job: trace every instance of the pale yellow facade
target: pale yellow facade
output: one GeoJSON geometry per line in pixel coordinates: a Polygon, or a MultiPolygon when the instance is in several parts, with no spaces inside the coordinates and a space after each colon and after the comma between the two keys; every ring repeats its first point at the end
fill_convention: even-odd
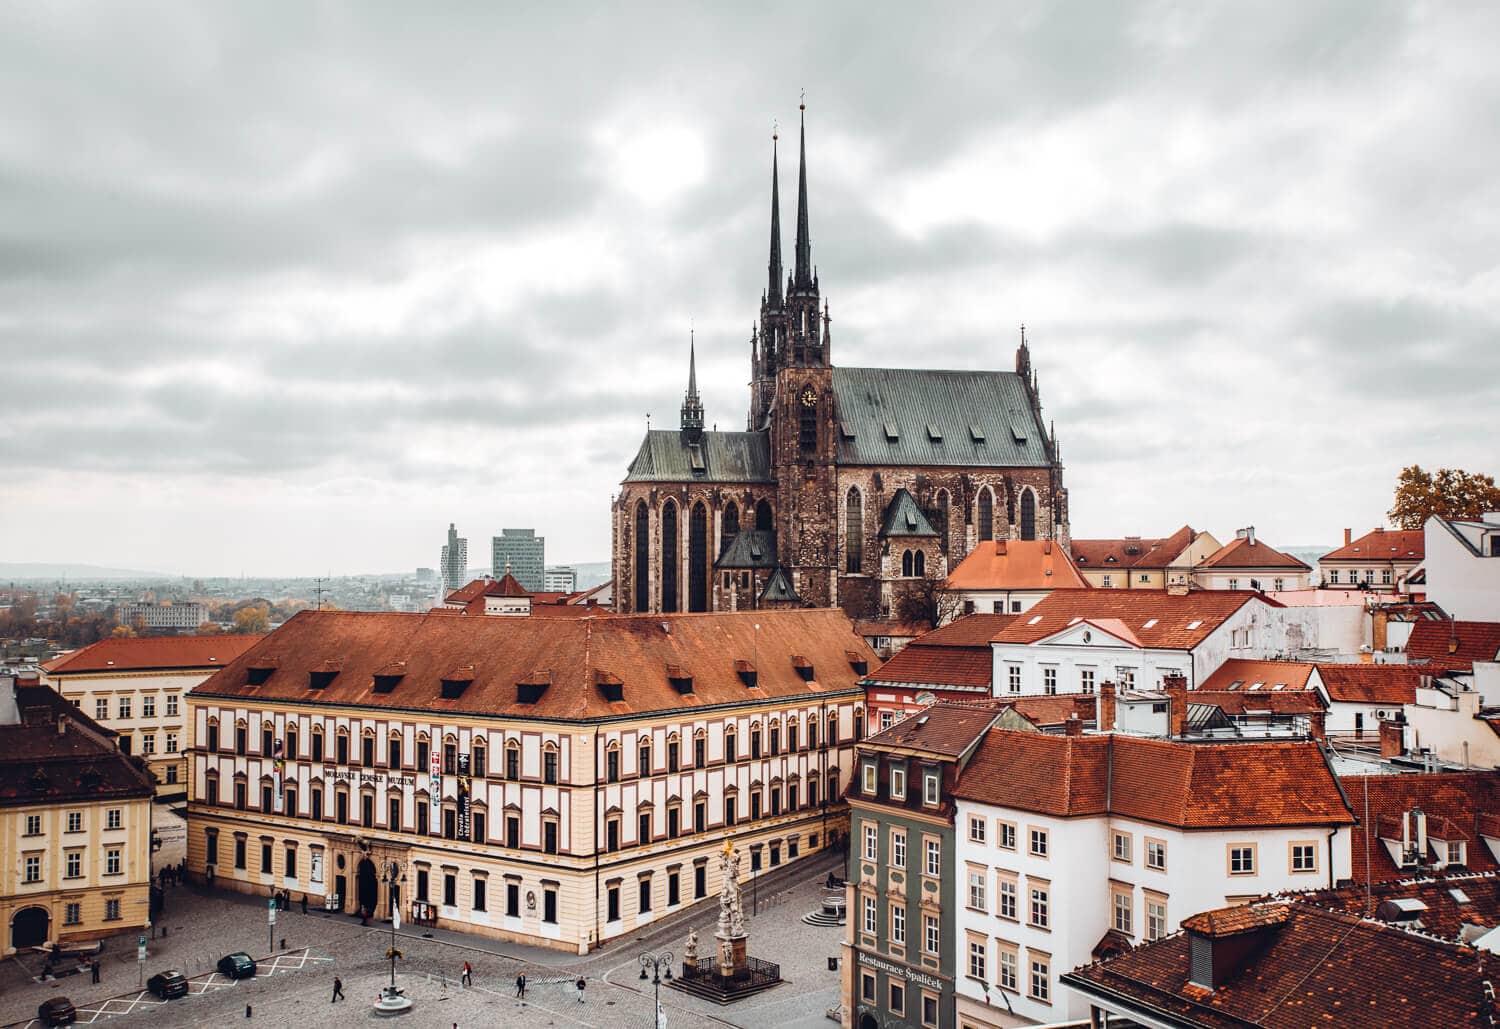
{"type": "Polygon", "coordinates": [[[1185,584],[1191,581],[1194,568],[1207,557],[1222,548],[1222,544],[1209,532],[1201,530],[1181,553],[1172,556],[1165,567],[1135,568],[1121,566],[1105,567],[1079,566],[1078,570],[1091,587],[1117,589],[1163,589],[1172,584],[1185,584]]]}
{"type": "Polygon", "coordinates": [[[64,945],[142,929],[149,924],[151,800],[147,797],[101,801],[82,797],[0,808],[0,923],[6,927],[4,954],[17,953],[17,942],[27,943],[39,926],[46,942],[64,945]]]}
{"type": "Polygon", "coordinates": [[[142,756],[156,779],[158,796],[179,796],[185,794],[188,769],[186,756],[191,743],[191,724],[187,717],[186,693],[214,673],[216,668],[197,670],[156,670],[44,675],[44,680],[93,720],[119,734],[121,751],[142,756]]]}
{"type": "Polygon", "coordinates": [[[388,918],[394,893],[386,878],[396,866],[395,897],[405,924],[427,917],[446,928],[583,953],[719,892],[718,856],[728,838],[746,855],[741,872],[752,877],[823,850],[848,828],[841,794],[864,717],[862,690],[818,693],[815,686],[805,695],[587,721],[532,720],[198,695],[189,698],[194,740],[188,812],[187,861],[195,879],[255,894],[286,890],[294,901],[388,918]],[[461,831],[462,786],[467,788],[470,840],[461,831]]]}

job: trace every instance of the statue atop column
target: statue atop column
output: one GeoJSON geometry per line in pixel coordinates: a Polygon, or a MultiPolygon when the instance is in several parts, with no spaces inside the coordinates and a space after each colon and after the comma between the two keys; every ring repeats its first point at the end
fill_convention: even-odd
{"type": "Polygon", "coordinates": [[[734,978],[745,974],[746,932],[738,883],[739,867],[739,855],[735,850],[731,841],[727,840],[721,856],[721,885],[719,918],[715,935],[719,945],[719,971],[724,978],[734,978]]]}

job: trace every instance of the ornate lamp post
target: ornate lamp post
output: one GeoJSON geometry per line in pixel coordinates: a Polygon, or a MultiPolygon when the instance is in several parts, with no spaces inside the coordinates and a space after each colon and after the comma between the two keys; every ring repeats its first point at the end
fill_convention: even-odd
{"type": "Polygon", "coordinates": [[[655,1001],[653,1026],[659,1025],[661,1012],[660,1003],[660,985],[663,980],[670,982],[673,978],[672,967],[675,958],[669,950],[654,954],[648,952],[638,955],[641,967],[640,978],[643,982],[649,979],[654,985],[655,1001]]]}
{"type": "Polygon", "coordinates": [[[377,1013],[386,1014],[399,1013],[411,1010],[412,1002],[395,984],[395,961],[403,956],[396,946],[396,932],[399,927],[399,915],[398,886],[404,877],[404,872],[399,862],[391,861],[386,866],[384,880],[387,884],[391,918],[391,934],[390,945],[386,955],[390,961],[390,985],[381,990],[381,995],[374,1005],[377,1013]]]}

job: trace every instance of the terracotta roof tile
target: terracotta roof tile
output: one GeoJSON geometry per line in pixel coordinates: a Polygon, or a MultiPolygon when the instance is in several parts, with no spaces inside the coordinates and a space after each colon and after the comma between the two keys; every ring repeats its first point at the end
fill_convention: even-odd
{"type": "Polygon", "coordinates": [[[1199,563],[1200,568],[1257,570],[1268,569],[1311,571],[1310,566],[1296,558],[1277,550],[1259,539],[1252,543],[1248,538],[1238,538],[1226,544],[1199,563]]]}
{"type": "Polygon", "coordinates": [[[1087,590],[1056,590],[994,635],[994,642],[1031,644],[1061,631],[1077,620],[1119,619],[1145,647],[1161,649],[1190,649],[1195,647],[1248,602],[1256,601],[1279,608],[1275,601],[1250,591],[1204,590],[1175,596],[1164,590],[1087,590]]]}
{"type": "Polygon", "coordinates": [[[1351,839],[1352,875],[1357,882],[1382,881],[1407,877],[1412,873],[1398,866],[1378,836],[1382,823],[1387,825],[1415,807],[1419,807],[1432,819],[1447,819],[1464,837],[1469,871],[1492,871],[1500,868],[1480,834],[1486,816],[1500,815],[1500,771],[1468,772],[1383,774],[1341,777],[1341,783],[1357,817],[1371,827],[1370,850],[1366,855],[1364,831],[1354,833],[1351,839]]]}
{"type": "Polygon", "coordinates": [[[1200,684],[1200,690],[1216,691],[1251,690],[1259,684],[1258,690],[1273,691],[1278,684],[1284,688],[1277,692],[1309,690],[1314,664],[1301,662],[1261,661],[1230,658],[1200,684]]]}
{"type": "Polygon", "coordinates": [[[825,609],[714,614],[583,618],[458,618],[421,614],[302,611],[264,639],[256,649],[195,688],[194,695],[324,703],[543,718],[592,718],[674,709],[688,701],[673,688],[665,672],[670,663],[694,670],[694,697],[699,704],[736,703],[751,695],[733,665],[758,653],[756,697],[794,697],[857,689],[858,676],[846,655],[856,653],[873,663],[873,656],[840,611],[825,609]],[[392,693],[377,693],[372,690],[373,670],[395,661],[406,661],[408,672],[392,693]],[[473,681],[458,697],[441,697],[440,681],[447,669],[469,665],[474,667],[473,681]],[[519,702],[517,685],[540,670],[550,675],[550,685],[534,703],[519,702]],[[275,655],[278,666],[259,686],[248,683],[247,668],[260,654],[275,655]],[[623,680],[623,702],[611,702],[596,685],[596,672],[623,680]],[[805,655],[814,665],[815,681],[805,681],[793,666],[791,654],[805,655]],[[309,688],[309,674],[318,668],[339,673],[322,689],[309,688]]]}
{"type": "Polygon", "coordinates": [[[63,655],[42,666],[49,676],[124,671],[209,669],[226,666],[265,638],[260,635],[212,635],[106,639],[63,655]]]}
{"type": "Polygon", "coordinates": [[[1166,568],[1191,544],[1197,533],[1189,526],[1184,526],[1169,537],[1161,538],[1126,537],[1117,539],[1073,539],[1070,544],[1071,554],[1077,566],[1088,569],[1139,568],[1166,568]]]}
{"type": "Polygon", "coordinates": [[[1273,691],[1268,688],[1259,691],[1235,690],[1194,690],[1187,694],[1190,705],[1205,704],[1216,706],[1226,714],[1235,716],[1267,712],[1278,715],[1308,714],[1325,710],[1322,696],[1316,690],[1296,689],[1273,691]]]}
{"type": "Polygon", "coordinates": [[[989,648],[990,642],[999,631],[1019,619],[1020,615],[1010,614],[973,613],[956,619],[946,625],[922,634],[911,642],[911,646],[971,646],[989,648]]]}
{"type": "Polygon", "coordinates": [[[1471,671],[1474,661],[1494,661],[1500,653],[1500,622],[1419,619],[1415,621],[1405,649],[1408,662],[1419,665],[1430,674],[1471,671]]]}
{"type": "Polygon", "coordinates": [[[1189,983],[1191,933],[1177,934],[1067,974],[1062,981],[1070,987],[1093,988],[1140,1005],[1155,1018],[1212,1029],[1302,1029],[1309,1026],[1377,1026],[1401,1029],[1487,1025],[1485,988],[1492,976],[1479,956],[1470,950],[1298,901],[1283,905],[1289,914],[1281,926],[1264,930],[1264,942],[1244,956],[1236,973],[1210,991],[1189,983]]]}
{"type": "Polygon", "coordinates": [[[154,779],[135,759],[119,751],[113,731],[103,728],[49,686],[17,687],[16,698],[21,717],[20,723],[0,725],[0,806],[33,804],[83,798],[94,799],[146,797],[154,796],[154,779]],[[59,718],[66,719],[62,733],[56,731],[59,718]]]}
{"type": "Polygon", "coordinates": [[[910,749],[954,757],[963,753],[991,725],[998,713],[998,706],[937,703],[869,738],[869,746],[876,747],[910,749]]]}
{"type": "Polygon", "coordinates": [[[1331,700],[1335,702],[1359,703],[1396,706],[1414,703],[1416,687],[1420,684],[1423,673],[1419,666],[1360,664],[1318,664],[1319,676],[1331,700]]]}
{"type": "Polygon", "coordinates": [[[949,590],[1028,590],[1063,588],[1086,588],[1090,586],[1076,570],[1066,550],[1054,541],[1002,541],[981,541],[950,574],[944,585],[949,590]]]}
{"type": "Polygon", "coordinates": [[[953,791],[957,797],[1063,817],[1111,812],[1165,825],[1193,828],[1347,824],[1354,821],[1320,750],[1312,741],[1250,741],[1221,744],[1188,743],[1118,735],[1059,736],[991,729],[953,791]]]}
{"type": "Polygon", "coordinates": [[[1389,530],[1378,528],[1322,556],[1319,561],[1422,561],[1425,557],[1425,530],[1389,530]]]}
{"type": "Polygon", "coordinates": [[[873,683],[903,683],[932,686],[983,687],[987,690],[991,685],[993,661],[989,646],[977,647],[945,646],[916,646],[915,641],[869,675],[868,680],[873,683]]]}
{"type": "Polygon", "coordinates": [[[1263,904],[1248,904],[1198,913],[1183,920],[1181,924],[1183,929],[1213,938],[1223,938],[1284,924],[1290,916],[1290,909],[1288,904],[1267,903],[1263,904]]]}
{"type": "Polygon", "coordinates": [[[1465,925],[1493,928],[1500,926],[1500,873],[1488,872],[1390,880],[1372,884],[1356,883],[1343,887],[1296,894],[1297,899],[1318,906],[1357,915],[1380,917],[1379,908],[1383,901],[1401,899],[1421,901],[1425,906],[1419,917],[1424,931],[1448,940],[1459,941],[1465,925]],[[1455,890],[1462,894],[1462,901],[1455,894],[1455,890]]]}

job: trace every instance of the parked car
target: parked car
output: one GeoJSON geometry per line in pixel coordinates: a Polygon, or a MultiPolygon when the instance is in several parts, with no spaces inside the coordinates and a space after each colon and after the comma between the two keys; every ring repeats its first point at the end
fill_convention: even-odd
{"type": "Polygon", "coordinates": [[[217,968],[220,973],[233,979],[249,978],[255,976],[257,967],[254,959],[244,952],[236,952],[221,957],[217,963],[217,968]]]}
{"type": "Polygon", "coordinates": [[[152,976],[147,982],[147,989],[161,999],[171,999],[185,996],[189,992],[188,981],[179,970],[168,970],[152,976]]]}
{"type": "Polygon", "coordinates": [[[63,996],[58,996],[49,999],[40,1004],[38,1010],[38,1019],[46,1026],[59,1026],[75,1023],[77,1015],[75,1007],[69,999],[63,996]]]}

